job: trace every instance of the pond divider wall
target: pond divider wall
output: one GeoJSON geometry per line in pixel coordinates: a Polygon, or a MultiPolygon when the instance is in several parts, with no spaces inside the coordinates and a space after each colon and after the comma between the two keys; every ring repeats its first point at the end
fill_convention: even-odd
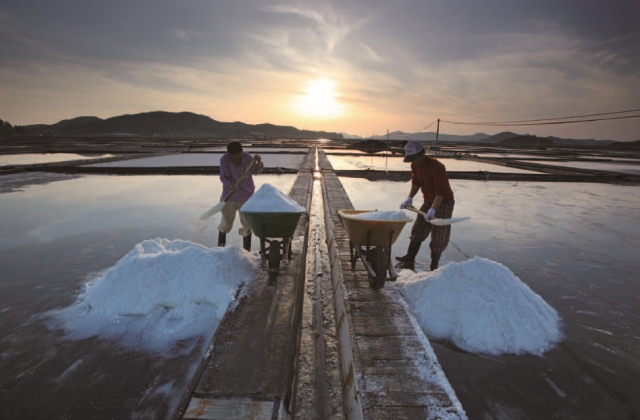
{"type": "MultiPolygon", "coordinates": [[[[345,411],[349,419],[363,419],[361,400],[361,395],[358,384],[356,367],[352,349],[355,343],[352,339],[347,311],[344,300],[345,290],[343,279],[342,265],[332,221],[332,210],[329,205],[329,200],[335,201],[335,197],[329,197],[327,183],[337,181],[337,177],[329,171],[323,171],[323,198],[327,244],[331,269],[332,290],[337,322],[338,343],[341,359],[341,368],[342,390],[345,401],[345,411]]],[[[344,208],[353,208],[348,198],[344,193],[343,204],[344,208]]]]}

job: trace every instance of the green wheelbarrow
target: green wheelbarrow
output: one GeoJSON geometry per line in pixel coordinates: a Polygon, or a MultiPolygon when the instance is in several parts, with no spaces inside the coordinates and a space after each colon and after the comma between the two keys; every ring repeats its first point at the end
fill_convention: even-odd
{"type": "Polygon", "coordinates": [[[280,261],[286,257],[289,261],[292,255],[291,242],[298,223],[301,216],[306,213],[305,211],[295,212],[243,212],[241,209],[241,213],[245,216],[254,235],[260,239],[260,253],[262,260],[262,267],[267,266],[269,271],[278,271],[280,267],[280,261]]]}

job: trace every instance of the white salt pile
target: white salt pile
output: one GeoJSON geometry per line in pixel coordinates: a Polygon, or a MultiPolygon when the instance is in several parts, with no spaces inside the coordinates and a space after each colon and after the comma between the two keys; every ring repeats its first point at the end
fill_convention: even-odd
{"type": "Polygon", "coordinates": [[[201,337],[208,343],[241,283],[248,283],[254,279],[259,266],[259,257],[237,247],[209,248],[189,241],[158,239],[141,242],[105,274],[86,285],[73,305],[67,308],[49,312],[56,326],[64,327],[69,339],[82,339],[96,335],[106,339],[118,339],[125,347],[140,348],[158,353],[167,358],[190,352],[201,337]]]}
{"type": "Polygon", "coordinates": [[[427,337],[450,340],[462,349],[471,352],[497,355],[505,353],[520,354],[528,353],[541,355],[561,340],[560,319],[555,310],[503,265],[487,259],[477,257],[461,263],[451,263],[436,271],[427,273],[415,273],[404,269],[399,276],[399,287],[427,337]]]}
{"type": "Polygon", "coordinates": [[[353,217],[368,220],[405,220],[410,219],[404,211],[373,211],[364,213],[354,214],[353,217]]]}
{"type": "Polygon", "coordinates": [[[241,208],[241,212],[273,212],[271,213],[282,212],[286,213],[290,212],[297,213],[306,211],[303,207],[273,186],[269,184],[263,184],[245,204],[241,208]]]}

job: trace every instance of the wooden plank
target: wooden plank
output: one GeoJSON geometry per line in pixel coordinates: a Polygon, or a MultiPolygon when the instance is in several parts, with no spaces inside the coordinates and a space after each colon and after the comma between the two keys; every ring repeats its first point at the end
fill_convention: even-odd
{"type": "Polygon", "coordinates": [[[418,349],[422,350],[422,344],[416,335],[409,336],[401,335],[388,336],[358,335],[356,339],[359,348],[371,348],[378,349],[388,347],[395,347],[409,350],[418,349]]]}
{"type": "Polygon", "coordinates": [[[391,318],[399,315],[405,313],[404,307],[394,302],[386,302],[382,304],[375,302],[364,302],[354,301],[350,303],[351,313],[354,318],[359,317],[375,317],[379,316],[391,318]]]}
{"type": "Polygon", "coordinates": [[[406,312],[399,315],[401,316],[393,317],[388,317],[380,315],[371,316],[365,317],[354,317],[354,324],[367,326],[386,325],[391,325],[398,328],[401,326],[405,326],[415,333],[410,320],[406,312]]]}
{"type": "Polygon", "coordinates": [[[433,417],[429,417],[429,408],[424,406],[406,407],[397,407],[393,406],[389,407],[383,406],[374,406],[373,415],[372,420],[414,420],[431,418],[433,417]]]}
{"type": "MultiPolygon", "coordinates": [[[[410,375],[415,374],[417,368],[421,364],[413,360],[405,359],[399,360],[362,360],[361,363],[364,375],[410,375]]],[[[432,368],[429,373],[435,376],[435,372],[432,368]]]]}
{"type": "Polygon", "coordinates": [[[373,406],[385,406],[389,407],[393,406],[400,407],[414,406],[439,407],[448,408],[452,406],[447,394],[443,392],[404,392],[390,391],[385,393],[378,393],[372,392],[369,394],[369,398],[373,406]]]}
{"type": "Polygon", "coordinates": [[[392,297],[383,289],[375,290],[370,287],[368,288],[358,288],[349,291],[349,301],[364,301],[380,303],[387,302],[393,302],[392,297]]]}
{"type": "Polygon", "coordinates": [[[274,409],[274,401],[258,401],[247,399],[238,398],[230,399],[211,399],[193,398],[190,403],[183,417],[185,419],[223,420],[242,420],[246,419],[259,420],[271,420],[274,409]]]}
{"type": "Polygon", "coordinates": [[[424,419],[437,420],[441,420],[453,418],[457,418],[457,411],[452,407],[437,407],[415,406],[375,406],[373,412],[373,420],[380,420],[385,419],[394,420],[420,420],[424,419]]]}
{"type": "MultiPolygon", "coordinates": [[[[383,320],[381,324],[371,325],[367,323],[354,322],[354,331],[356,335],[380,336],[399,335],[416,335],[416,334],[411,324],[405,325],[397,325],[389,324],[389,320],[387,318],[385,324],[383,320]]],[[[358,318],[361,320],[368,319],[366,318],[358,318]]]]}
{"type": "Polygon", "coordinates": [[[413,375],[400,374],[384,375],[365,375],[365,381],[368,391],[377,392],[385,392],[422,393],[442,392],[438,384],[431,383],[426,381],[420,377],[415,375],[416,371],[415,370],[413,375]]]}

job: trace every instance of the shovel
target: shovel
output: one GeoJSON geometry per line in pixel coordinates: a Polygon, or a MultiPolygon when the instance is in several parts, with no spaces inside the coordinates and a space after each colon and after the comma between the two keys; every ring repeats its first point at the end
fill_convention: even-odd
{"type": "MultiPolygon", "coordinates": [[[[469,217],[456,217],[458,218],[442,219],[432,219],[427,221],[433,225],[440,226],[449,225],[460,222],[471,218],[469,217]]],[[[421,215],[425,216],[428,214],[410,205],[403,208],[421,215]]]]}
{"type": "Polygon", "coordinates": [[[226,203],[229,199],[235,192],[238,188],[242,182],[250,172],[257,160],[254,158],[247,168],[245,172],[237,182],[232,188],[228,195],[220,202],[204,213],[200,216],[200,220],[205,220],[218,213],[225,207],[226,203]]]}

